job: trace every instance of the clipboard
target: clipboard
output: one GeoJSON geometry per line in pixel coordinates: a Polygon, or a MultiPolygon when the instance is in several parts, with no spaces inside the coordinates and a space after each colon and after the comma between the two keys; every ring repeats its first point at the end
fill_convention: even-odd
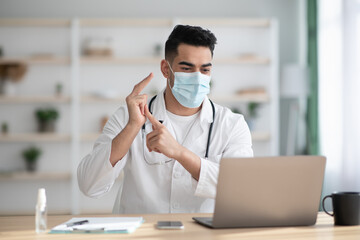
{"type": "Polygon", "coordinates": [[[56,226],[50,230],[51,234],[86,233],[131,233],[135,231],[145,220],[141,217],[90,217],[88,218],[73,218],[66,222],[56,226]],[[80,222],[85,222],[84,224],[75,225],[72,223],[80,222]]]}

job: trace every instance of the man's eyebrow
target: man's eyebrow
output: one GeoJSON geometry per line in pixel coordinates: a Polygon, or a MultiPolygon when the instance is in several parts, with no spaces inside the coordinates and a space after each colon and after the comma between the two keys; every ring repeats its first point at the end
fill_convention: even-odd
{"type": "MultiPolygon", "coordinates": [[[[177,63],[180,65],[186,65],[190,67],[194,67],[195,65],[191,63],[184,61],[177,63]]],[[[212,66],[212,63],[208,63],[201,65],[201,67],[208,67],[212,66]]]]}
{"type": "Polygon", "coordinates": [[[212,66],[212,63],[206,63],[208,64],[204,64],[200,67],[208,67],[212,66]]]}
{"type": "Polygon", "coordinates": [[[182,65],[186,65],[190,67],[193,67],[195,65],[193,64],[188,62],[182,61],[177,64],[182,65]]]}

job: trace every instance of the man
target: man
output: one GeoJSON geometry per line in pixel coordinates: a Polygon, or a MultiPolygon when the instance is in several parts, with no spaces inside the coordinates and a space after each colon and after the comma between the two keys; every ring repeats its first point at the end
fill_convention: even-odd
{"type": "Polygon", "coordinates": [[[215,36],[209,31],[198,27],[177,25],[167,40],[165,47],[165,59],[161,61],[161,72],[166,79],[166,88],[155,97],[148,101],[147,96],[141,92],[153,77],[152,73],[134,87],[132,92],[126,99],[126,105],[119,108],[107,123],[100,137],[96,140],[93,151],[83,159],[78,168],[78,180],[81,191],[91,197],[98,197],[108,192],[121,171],[124,171],[123,187],[114,204],[114,213],[166,213],[189,212],[213,212],[220,158],[227,157],[246,157],[253,156],[251,137],[248,127],[242,115],[233,113],[227,108],[212,103],[206,96],[209,92],[209,87],[212,65],[213,52],[216,41],[215,36]]]}

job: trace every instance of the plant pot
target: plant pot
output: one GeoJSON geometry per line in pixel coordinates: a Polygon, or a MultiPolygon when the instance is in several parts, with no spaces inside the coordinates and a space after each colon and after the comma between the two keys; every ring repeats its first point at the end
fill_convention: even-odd
{"type": "Polygon", "coordinates": [[[55,132],[55,120],[41,121],[42,120],[38,121],[38,131],[41,132],[55,132]]]}
{"type": "Polygon", "coordinates": [[[26,165],[26,171],[31,172],[35,172],[37,169],[37,162],[35,161],[25,161],[26,165]]]}

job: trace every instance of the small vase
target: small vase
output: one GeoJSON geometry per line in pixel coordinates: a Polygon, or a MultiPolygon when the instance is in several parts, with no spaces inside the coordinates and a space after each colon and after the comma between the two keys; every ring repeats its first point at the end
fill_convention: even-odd
{"type": "Polygon", "coordinates": [[[38,121],[38,131],[41,132],[55,132],[55,120],[50,120],[46,121],[38,121]]]}
{"type": "Polygon", "coordinates": [[[26,161],[26,171],[31,172],[35,172],[37,168],[37,166],[36,161],[26,161]]]}

